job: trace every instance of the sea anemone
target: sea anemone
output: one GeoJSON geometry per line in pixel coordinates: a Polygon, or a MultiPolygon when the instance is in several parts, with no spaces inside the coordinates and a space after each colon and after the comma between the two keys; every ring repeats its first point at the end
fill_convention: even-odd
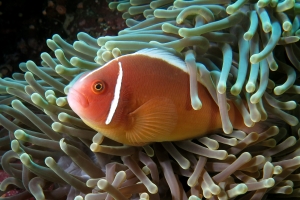
{"type": "Polygon", "coordinates": [[[77,200],[112,199],[176,199],[180,200],[215,199],[225,200],[237,197],[241,199],[300,198],[300,167],[299,94],[300,47],[298,42],[300,34],[300,4],[293,0],[265,0],[253,1],[239,0],[235,1],[225,0],[155,0],[126,0],[119,2],[111,2],[108,7],[121,11],[128,27],[119,32],[118,36],[108,36],[95,39],[85,33],[78,33],[78,39],[71,46],[57,34],[47,41],[47,45],[54,53],[54,58],[47,53],[41,53],[42,62],[39,67],[32,61],[21,63],[19,67],[25,73],[14,73],[12,78],[0,79],[0,123],[4,127],[1,131],[1,167],[10,176],[0,184],[2,194],[14,188],[23,189],[19,194],[1,199],[26,199],[34,196],[36,200],[51,199],[73,199],[77,200]],[[206,136],[185,141],[154,143],[139,148],[116,143],[91,129],[69,108],[66,98],[69,83],[79,74],[94,69],[119,56],[132,53],[145,48],[158,48],[173,53],[184,60],[189,70],[191,104],[194,109],[201,109],[201,100],[198,96],[196,88],[197,78],[206,87],[215,102],[219,107],[223,128],[206,136]],[[229,99],[238,107],[246,126],[251,127],[256,123],[264,123],[268,128],[262,132],[245,133],[241,130],[234,130],[228,117],[228,104],[229,99]],[[136,16],[140,17],[144,15],[144,20],[135,20],[136,16]]]}

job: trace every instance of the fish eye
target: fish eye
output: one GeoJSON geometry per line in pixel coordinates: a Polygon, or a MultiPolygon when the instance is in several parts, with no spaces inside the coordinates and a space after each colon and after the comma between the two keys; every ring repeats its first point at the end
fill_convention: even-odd
{"type": "Polygon", "coordinates": [[[97,81],[93,83],[92,88],[92,89],[94,93],[98,94],[103,92],[105,86],[103,82],[101,81],[97,81]]]}

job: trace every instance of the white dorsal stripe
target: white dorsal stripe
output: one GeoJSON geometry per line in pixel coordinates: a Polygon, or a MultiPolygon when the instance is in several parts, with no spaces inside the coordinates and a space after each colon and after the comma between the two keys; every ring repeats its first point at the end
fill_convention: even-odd
{"type": "MultiPolygon", "coordinates": [[[[155,48],[146,48],[141,50],[140,50],[132,54],[129,54],[118,57],[117,60],[120,58],[133,55],[144,55],[149,57],[156,58],[163,60],[172,65],[182,70],[187,73],[188,73],[188,70],[186,66],[185,62],[178,57],[167,51],[161,49],[155,48]]],[[[97,73],[97,72],[103,68],[108,67],[111,62],[115,60],[116,59],[113,59],[97,69],[92,71],[80,79],[80,81],[82,81],[93,74],[97,73]]]]}
{"type": "Polygon", "coordinates": [[[111,103],[110,109],[105,124],[109,124],[111,121],[116,110],[120,97],[121,86],[122,84],[123,72],[121,62],[118,62],[119,66],[119,73],[116,84],[114,93],[114,97],[111,103]]]}
{"type": "Polygon", "coordinates": [[[98,66],[100,67],[96,69],[91,71],[90,72],[80,79],[80,81],[82,81],[92,75],[95,74],[100,70],[105,67],[109,65],[113,60],[110,61],[106,63],[102,66],[98,66]]]}
{"type": "Polygon", "coordinates": [[[155,48],[145,48],[147,49],[143,49],[136,52],[133,54],[138,54],[148,56],[153,58],[157,58],[163,60],[168,63],[184,71],[184,72],[188,73],[188,70],[184,61],[178,57],[167,51],[161,49],[155,48]]]}

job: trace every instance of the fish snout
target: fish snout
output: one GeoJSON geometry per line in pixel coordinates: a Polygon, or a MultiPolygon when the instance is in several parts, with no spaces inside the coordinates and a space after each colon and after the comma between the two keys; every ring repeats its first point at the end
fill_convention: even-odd
{"type": "Polygon", "coordinates": [[[85,95],[76,90],[77,89],[71,88],[69,91],[68,96],[67,94],[67,99],[70,106],[73,110],[77,110],[75,109],[79,107],[83,108],[87,108],[89,106],[89,102],[85,95]]]}

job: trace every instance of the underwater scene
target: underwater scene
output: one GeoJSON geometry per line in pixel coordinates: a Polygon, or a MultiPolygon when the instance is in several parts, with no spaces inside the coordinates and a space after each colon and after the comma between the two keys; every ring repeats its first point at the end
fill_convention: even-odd
{"type": "MultiPolygon", "coordinates": [[[[50,51],[40,54],[40,61],[33,59],[21,63],[11,76],[0,68],[0,154],[1,159],[0,178],[0,199],[8,200],[172,200],[251,200],[300,199],[300,45],[300,0],[133,0],[107,1],[105,9],[112,10],[124,19],[118,24],[100,28],[107,30],[105,34],[96,34],[98,29],[71,29],[78,37],[72,41],[63,34],[55,34],[45,42],[50,51]]],[[[55,6],[56,1],[48,1],[48,10],[44,10],[44,15],[50,15],[52,11],[68,17],[65,6],[55,6]]],[[[77,8],[84,10],[86,2],[99,2],[100,0],[86,0],[77,4],[77,8]]],[[[101,24],[104,19],[100,16],[96,22],[101,24]]],[[[81,22],[82,26],[88,22],[88,13],[86,20],[81,22]]],[[[64,23],[65,32],[69,33],[64,23]]]]}

